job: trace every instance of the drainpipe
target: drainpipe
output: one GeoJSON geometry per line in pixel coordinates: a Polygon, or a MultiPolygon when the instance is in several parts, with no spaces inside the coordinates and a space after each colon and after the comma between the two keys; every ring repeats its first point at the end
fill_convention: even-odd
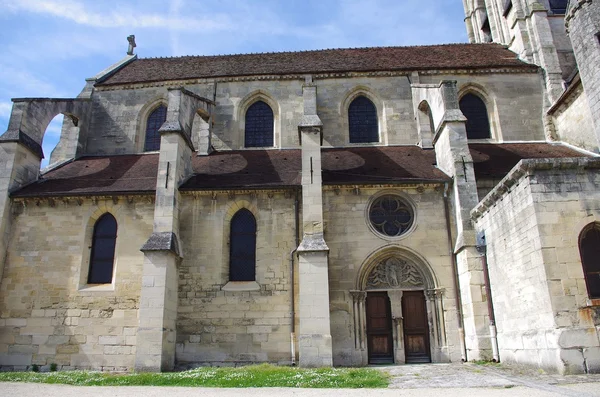
{"type": "Polygon", "coordinates": [[[499,352],[497,338],[497,331],[495,323],[495,316],[492,299],[487,258],[487,253],[485,235],[484,231],[477,232],[477,242],[476,249],[481,256],[485,287],[487,298],[488,313],[490,325],[489,326],[493,358],[492,362],[499,362],[499,352]]]}
{"type": "Polygon", "coordinates": [[[456,256],[454,253],[451,226],[449,206],[449,199],[448,194],[449,186],[447,182],[444,185],[443,197],[445,217],[449,252],[452,261],[453,273],[453,280],[455,292],[455,300],[459,338],[462,362],[467,362],[467,357],[462,309],[462,302],[460,293],[460,289],[456,256]]]}
{"type": "Polygon", "coordinates": [[[295,221],[295,247],[290,253],[290,260],[291,304],[291,325],[290,342],[291,364],[292,366],[296,366],[296,362],[295,339],[295,308],[294,265],[294,255],[299,245],[299,207],[298,190],[296,190],[295,195],[294,207],[295,221]]]}

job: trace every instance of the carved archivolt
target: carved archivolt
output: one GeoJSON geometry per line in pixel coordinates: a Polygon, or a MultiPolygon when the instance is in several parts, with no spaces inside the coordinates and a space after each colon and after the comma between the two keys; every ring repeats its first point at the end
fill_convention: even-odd
{"type": "Polygon", "coordinates": [[[424,287],[425,285],[423,277],[421,273],[415,265],[399,258],[389,258],[382,261],[373,268],[368,278],[366,288],[368,289],[391,288],[407,288],[424,287]]]}

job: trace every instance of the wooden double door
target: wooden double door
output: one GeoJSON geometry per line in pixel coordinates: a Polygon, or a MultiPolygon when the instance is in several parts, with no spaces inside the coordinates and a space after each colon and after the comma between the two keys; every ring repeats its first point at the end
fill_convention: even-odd
{"type": "MultiPolygon", "coordinates": [[[[393,329],[390,302],[387,292],[368,292],[366,306],[367,328],[368,356],[370,364],[381,364],[394,363],[393,329]]],[[[404,291],[402,299],[403,326],[405,359],[406,363],[422,363],[431,362],[429,340],[429,334],[425,301],[423,291],[404,291]]]]}

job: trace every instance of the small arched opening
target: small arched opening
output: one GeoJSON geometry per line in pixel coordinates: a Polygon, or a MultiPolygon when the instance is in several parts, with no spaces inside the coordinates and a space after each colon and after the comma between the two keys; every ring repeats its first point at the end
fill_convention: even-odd
{"type": "Polygon", "coordinates": [[[53,156],[52,154],[58,145],[61,137],[61,132],[63,128],[63,123],[65,124],[65,128],[69,128],[69,121],[73,122],[69,118],[65,118],[64,115],[59,113],[49,123],[43,135],[42,146],[44,157],[41,162],[40,168],[43,169],[47,167],[53,163],[53,157],[56,158],[57,156],[53,156]]]}

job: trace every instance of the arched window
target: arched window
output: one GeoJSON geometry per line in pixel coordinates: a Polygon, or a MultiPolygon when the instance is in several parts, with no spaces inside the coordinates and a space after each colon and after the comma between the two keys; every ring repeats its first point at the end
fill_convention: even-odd
{"type": "Polygon", "coordinates": [[[161,105],[152,112],[147,119],[145,137],[144,151],[156,151],[160,149],[160,142],[161,138],[158,131],[164,122],[166,121],[167,107],[163,105],[161,105]]]}
{"type": "Polygon", "coordinates": [[[377,111],[374,104],[369,99],[364,96],[359,96],[350,103],[348,110],[349,136],[350,143],[360,143],[379,142],[379,137],[377,111]]]}
{"type": "Polygon", "coordinates": [[[255,281],[256,241],[256,222],[252,213],[246,209],[241,209],[235,214],[231,220],[230,231],[230,268],[229,281],[255,281]]]}
{"type": "Polygon", "coordinates": [[[466,94],[460,99],[459,106],[462,112],[467,119],[466,125],[467,139],[483,139],[490,138],[490,129],[487,109],[482,99],[473,94],[466,94]]]}
{"type": "Polygon", "coordinates": [[[600,224],[595,222],[586,227],[580,234],[579,243],[580,254],[589,297],[591,299],[600,299],[600,224]]]}
{"type": "Polygon", "coordinates": [[[94,225],[88,277],[88,284],[106,284],[112,282],[113,269],[115,249],[117,233],[117,223],[115,219],[110,213],[106,213],[99,218],[94,225]]]}
{"type": "Polygon", "coordinates": [[[273,111],[269,105],[262,101],[257,101],[248,108],[245,115],[245,147],[272,147],[274,140],[274,118],[273,111]]]}

